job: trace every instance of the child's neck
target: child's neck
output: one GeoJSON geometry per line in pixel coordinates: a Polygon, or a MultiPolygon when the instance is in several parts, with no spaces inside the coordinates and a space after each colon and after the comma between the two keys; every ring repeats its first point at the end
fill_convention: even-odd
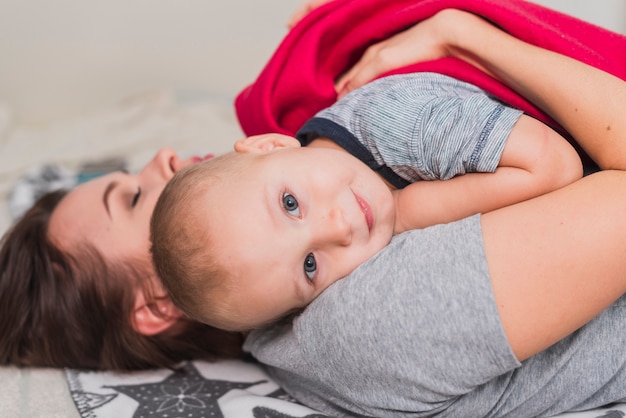
{"type": "Polygon", "coordinates": [[[317,137],[317,138],[310,142],[307,146],[307,147],[314,148],[330,148],[343,151],[343,152],[347,152],[345,149],[332,140],[325,137],[317,137]]]}
{"type": "MultiPolygon", "coordinates": [[[[332,140],[328,138],[324,137],[318,137],[309,143],[306,147],[317,148],[329,148],[344,151],[342,152],[347,152],[345,149],[332,140]]],[[[377,173],[377,174],[390,190],[394,191],[396,188],[392,185],[384,178],[377,173]]]]}

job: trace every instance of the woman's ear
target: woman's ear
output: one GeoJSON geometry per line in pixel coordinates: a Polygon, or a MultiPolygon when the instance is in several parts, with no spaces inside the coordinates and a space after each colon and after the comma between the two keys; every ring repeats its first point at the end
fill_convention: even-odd
{"type": "Polygon", "coordinates": [[[158,298],[153,302],[148,304],[145,299],[143,292],[139,292],[136,297],[135,306],[132,314],[131,323],[134,330],[140,334],[148,336],[155,335],[168,329],[179,321],[185,315],[182,311],[176,307],[168,296],[163,296],[158,298]]]}
{"type": "Polygon", "coordinates": [[[245,153],[267,153],[277,149],[293,147],[300,147],[300,144],[298,140],[292,137],[285,135],[271,133],[273,134],[266,134],[253,136],[237,141],[234,146],[236,152],[245,153]]]}

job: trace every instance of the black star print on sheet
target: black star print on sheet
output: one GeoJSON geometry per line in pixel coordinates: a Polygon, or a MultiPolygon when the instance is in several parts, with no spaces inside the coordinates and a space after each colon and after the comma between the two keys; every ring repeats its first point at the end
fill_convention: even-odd
{"type": "MultiPolygon", "coordinates": [[[[254,407],[253,412],[254,418],[298,418],[264,407],[254,407]]],[[[315,414],[310,415],[301,418],[330,418],[325,415],[315,414]]]]}
{"type": "Polygon", "coordinates": [[[193,364],[187,363],[180,371],[174,372],[161,382],[153,383],[144,383],[136,385],[105,386],[131,397],[139,403],[137,410],[133,413],[133,418],[148,417],[154,417],[171,418],[183,416],[187,418],[224,418],[218,403],[219,398],[233,389],[245,389],[267,381],[247,382],[235,382],[220,380],[213,380],[205,379],[197,370],[193,364]]]}
{"type": "Polygon", "coordinates": [[[626,415],[624,412],[616,410],[609,410],[603,415],[596,418],[621,418],[625,416],[626,415]]]}
{"type": "Polygon", "coordinates": [[[86,416],[89,412],[102,406],[106,404],[114,399],[118,396],[117,394],[105,395],[94,393],[79,391],[73,391],[72,394],[74,400],[77,408],[81,416],[86,416]]]}

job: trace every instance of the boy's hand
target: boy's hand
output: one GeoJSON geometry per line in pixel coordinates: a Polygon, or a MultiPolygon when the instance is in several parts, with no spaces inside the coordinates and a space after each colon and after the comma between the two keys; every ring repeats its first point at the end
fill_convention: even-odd
{"type": "Polygon", "coordinates": [[[394,69],[420,62],[435,60],[449,55],[447,37],[452,36],[452,30],[448,14],[458,12],[453,10],[444,10],[404,31],[369,47],[358,62],[337,81],[335,88],[340,97],[374,79],[382,74],[394,69]]]}
{"type": "Polygon", "coordinates": [[[334,0],[311,0],[306,3],[300,6],[293,14],[288,22],[288,28],[291,29],[305,16],[309,13],[316,8],[328,3],[334,0]]]}

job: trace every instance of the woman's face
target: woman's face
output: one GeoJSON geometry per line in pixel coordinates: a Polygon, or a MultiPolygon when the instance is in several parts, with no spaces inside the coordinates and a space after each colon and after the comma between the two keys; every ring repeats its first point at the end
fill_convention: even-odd
{"type": "Polygon", "coordinates": [[[156,155],[137,175],[129,174],[120,171],[111,173],[78,186],[64,197],[52,214],[48,233],[52,240],[64,250],[71,251],[84,243],[92,244],[105,258],[114,259],[120,257],[142,259],[148,260],[150,218],[158,198],[166,184],[175,173],[186,166],[204,160],[199,157],[193,157],[186,160],[180,160],[176,153],[169,149],[162,149],[156,155]]]}

